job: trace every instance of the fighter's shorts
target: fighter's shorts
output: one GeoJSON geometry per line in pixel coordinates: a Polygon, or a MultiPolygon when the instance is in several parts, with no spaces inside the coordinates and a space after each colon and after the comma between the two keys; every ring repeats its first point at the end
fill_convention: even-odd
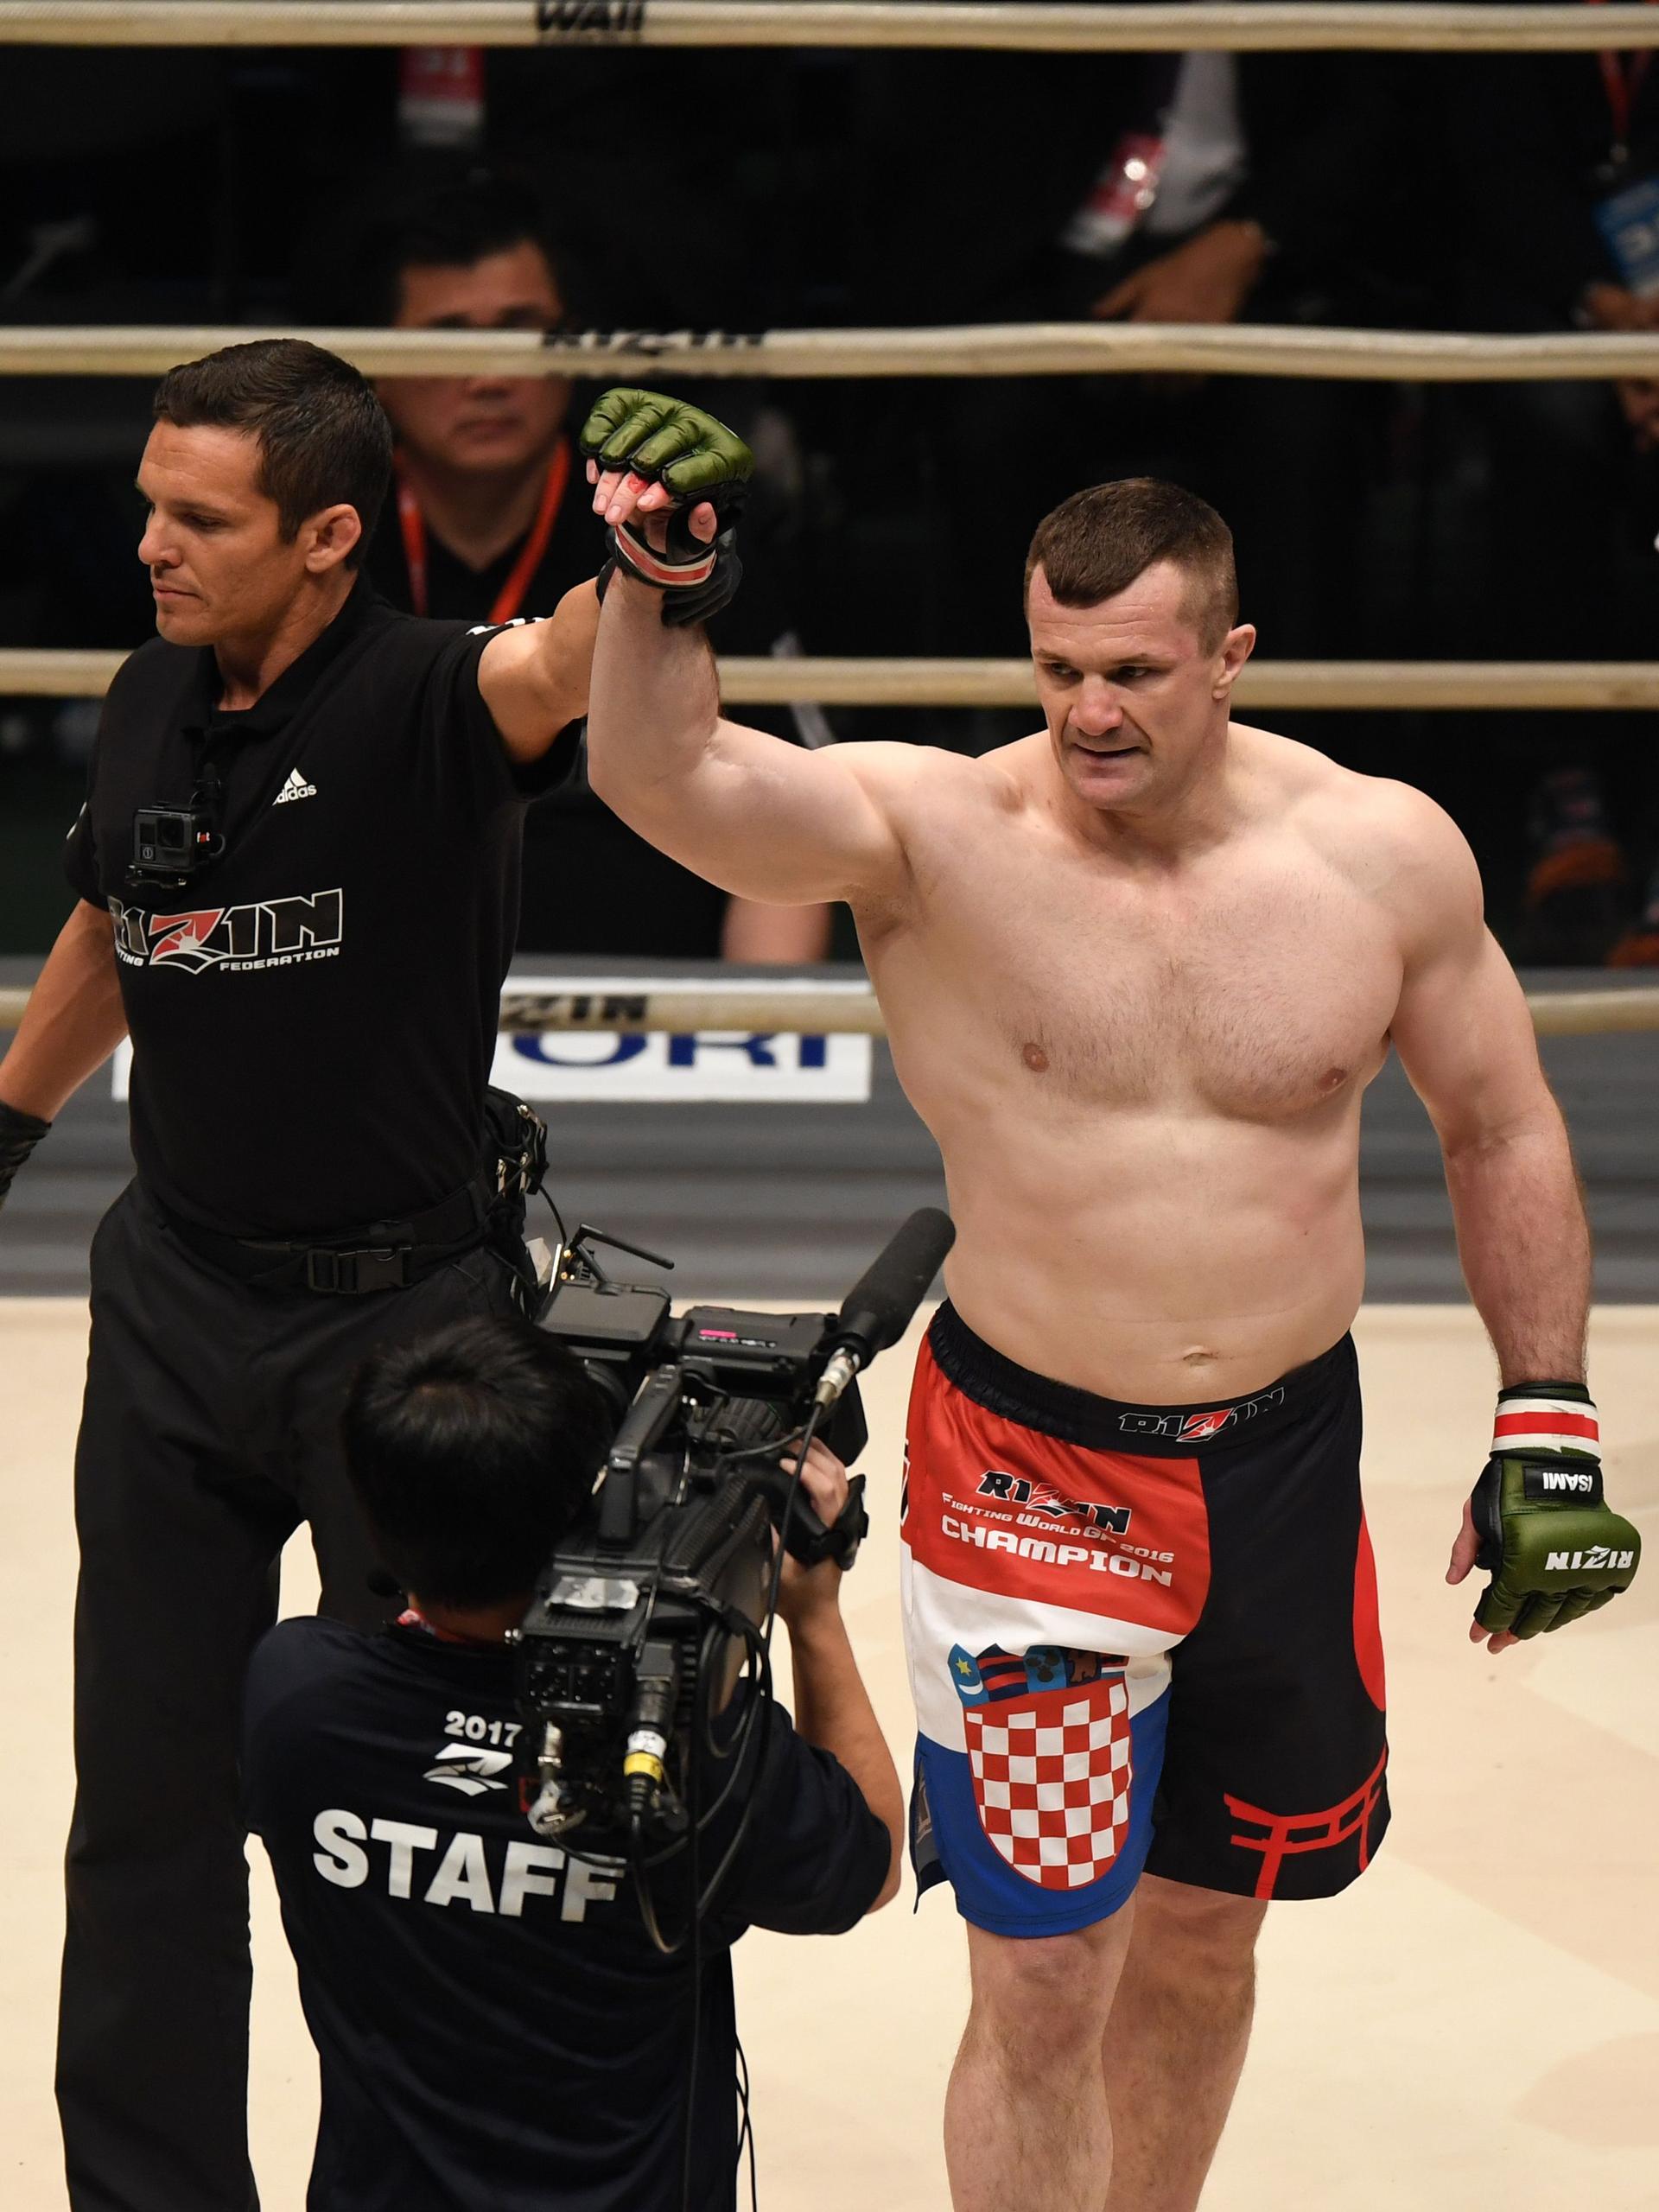
{"type": "Polygon", "coordinates": [[[1141,1872],[1256,1898],[1329,1897],[1363,1871],[1388,1826],[1384,1689],[1373,1562],[1358,1491],[1361,1419],[1356,1357],[1350,1338],[1247,1399],[1202,1408],[1125,1405],[1046,1380],[1008,1361],[974,1334],[947,1303],[934,1319],[912,1385],[901,1523],[907,1649],[919,1729],[910,1840],[919,1889],[948,1879],[968,1921],[1005,1936],[1059,1935],[1109,1916],[1127,1900],[1141,1872]]]}

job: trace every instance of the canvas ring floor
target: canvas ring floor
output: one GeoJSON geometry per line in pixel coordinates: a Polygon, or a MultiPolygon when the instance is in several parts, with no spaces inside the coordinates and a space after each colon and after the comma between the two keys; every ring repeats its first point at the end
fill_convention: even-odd
{"type": "MultiPolygon", "coordinates": [[[[1262,1948],[1257,2031],[1233,2117],[1204,2201],[1206,2212],[1659,2212],[1659,1924],[1652,1869],[1659,1810],[1659,1563],[1625,1597],[1586,1622],[1495,1659],[1465,1641],[1469,1600],[1441,1580],[1460,1504],[1487,1448],[1494,1380],[1475,1317],[1464,1307],[1376,1306],[1357,1324],[1367,1399],[1366,1478],[1389,1656],[1395,1821],[1370,1873],[1338,1900],[1270,1911],[1262,1948]]],[[[0,1826],[0,2200],[13,2212],[59,2212],[65,2203],[51,2086],[62,1842],[70,1806],[69,1646],[74,1560],[68,1476],[85,1351],[86,1308],[68,1299],[0,1300],[0,1602],[11,1750],[0,1826]]],[[[838,1941],[749,1936],[739,1948],[739,2015],[753,2072],[763,2203],[769,2212],[818,2212],[859,2202],[892,2212],[939,2212],[946,2206],[939,2111],[967,1990],[961,1928],[947,1897],[935,1893],[916,1916],[902,1900],[838,1941]]],[[[268,1881],[256,1846],[252,2139],[267,2212],[302,2207],[315,2103],[315,2072],[268,1881]]],[[[896,1488],[903,1412],[918,1325],[868,1377],[872,1538],[844,1594],[850,1630],[902,1770],[912,1734],[897,1610],[896,1488]]],[[[1592,1376],[1602,1414],[1609,1497],[1659,1548],[1659,1306],[1614,1306],[1594,1317],[1592,1376]]],[[[286,1560],[285,1607],[308,1607],[315,1587],[302,1541],[286,1560]]]]}

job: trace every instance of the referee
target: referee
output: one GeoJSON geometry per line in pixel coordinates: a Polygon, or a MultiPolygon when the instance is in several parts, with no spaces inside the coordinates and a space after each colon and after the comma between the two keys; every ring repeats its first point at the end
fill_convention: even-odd
{"type": "Polygon", "coordinates": [[[273,1617],[277,1555],[301,1520],[311,1522],[327,1614],[367,1626],[385,1612],[365,1584],[372,1557],[344,1483],[335,1428],[347,1378],[371,1346],[458,1319],[511,1312],[525,1287],[520,1218],[485,1166],[486,1097],[499,990],[515,938],[523,808],[574,762],[598,609],[591,582],[569,592],[548,620],[495,629],[411,618],[378,601],[358,568],[390,481],[391,432],[370,385],[348,365],[309,344],[284,339],[238,345],[173,370],[161,384],[139,475],[158,635],[125,662],[110,692],[67,870],[78,897],[0,1071],[0,1194],[68,1095],[130,1033],[133,1181],[99,1226],[92,1250],[92,1346],[75,1477],[81,1566],[75,1625],[77,1800],[70,1844],[57,2088],[75,2212],[243,2212],[257,2202],[245,2141],[249,1915],[235,1754],[245,1662],[273,1617]]]}

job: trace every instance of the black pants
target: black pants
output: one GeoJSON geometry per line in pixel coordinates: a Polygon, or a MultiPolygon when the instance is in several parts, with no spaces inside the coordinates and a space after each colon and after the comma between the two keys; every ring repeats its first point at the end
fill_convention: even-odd
{"type": "Polygon", "coordinates": [[[74,2212],[248,2212],[257,2202],[247,2149],[245,2118],[249,2005],[248,1889],[237,1770],[240,1699],[247,1656],[275,1615],[278,1554],[301,1520],[310,1522],[327,1614],[372,1626],[389,1609],[365,1585],[372,1559],[344,1479],[335,1424],[349,1375],[376,1343],[512,1306],[509,1269],[486,1248],[463,1255],[408,1289],[355,1299],[263,1291],[226,1281],[186,1252],[135,1184],[105,1216],[92,1247],[92,1344],[75,1475],[80,1567],[75,1622],[76,1804],[70,1837],[57,2088],[74,2212]]]}

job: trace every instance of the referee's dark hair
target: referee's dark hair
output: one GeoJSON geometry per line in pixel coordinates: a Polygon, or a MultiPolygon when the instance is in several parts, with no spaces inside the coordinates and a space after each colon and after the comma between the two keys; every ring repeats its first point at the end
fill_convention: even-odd
{"type": "Polygon", "coordinates": [[[371,383],[342,359],[304,340],[276,338],[237,344],[169,370],[157,388],[153,404],[154,416],[184,429],[205,424],[244,432],[257,438],[262,454],[257,488],[276,503],[283,537],[290,543],[308,517],[334,505],[348,504],[358,512],[362,531],[345,565],[359,566],[387,494],[391,477],[393,433],[371,383]]]}
{"type": "Polygon", "coordinates": [[[348,1476],[383,1561],[404,1588],[433,1602],[466,1609],[497,1604],[528,1592],[551,1550],[581,1510],[616,1427],[608,1401],[562,1343],[527,1322],[475,1317],[409,1343],[387,1344],[372,1354],[354,1376],[342,1423],[348,1476]]]}

